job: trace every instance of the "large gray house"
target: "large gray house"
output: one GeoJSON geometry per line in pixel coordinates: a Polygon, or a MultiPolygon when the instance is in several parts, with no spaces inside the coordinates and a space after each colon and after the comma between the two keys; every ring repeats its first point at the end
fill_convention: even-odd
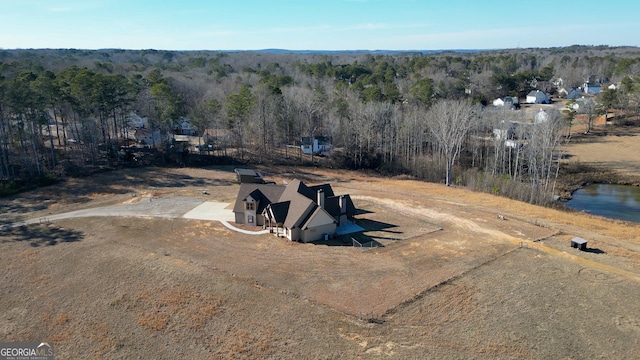
{"type": "Polygon", "coordinates": [[[308,186],[296,179],[285,186],[272,184],[242,183],[233,209],[236,223],[255,226],[261,226],[270,230],[277,235],[285,237],[293,241],[309,242],[319,240],[335,234],[338,226],[349,224],[348,220],[354,217],[356,209],[349,195],[335,195],[330,184],[308,186]]]}

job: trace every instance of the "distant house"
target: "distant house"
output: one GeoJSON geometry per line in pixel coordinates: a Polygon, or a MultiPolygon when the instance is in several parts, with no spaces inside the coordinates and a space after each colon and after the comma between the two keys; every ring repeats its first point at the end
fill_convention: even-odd
{"type": "Polygon", "coordinates": [[[585,82],[587,83],[584,83],[582,88],[584,93],[587,94],[599,94],[601,91],[601,86],[599,85],[601,84],[585,82]]]}
{"type": "Polygon", "coordinates": [[[493,101],[493,106],[498,107],[508,108],[511,109],[515,109],[519,103],[519,101],[517,97],[506,97],[502,98],[498,98],[493,101]]]}
{"type": "Polygon", "coordinates": [[[577,88],[571,88],[568,92],[566,96],[567,99],[576,99],[581,97],[582,95],[579,89],[577,88]]]}
{"type": "Polygon", "coordinates": [[[162,138],[159,130],[155,130],[153,131],[147,128],[137,128],[135,130],[134,137],[137,142],[144,145],[152,145],[161,143],[162,138]]]}
{"type": "Polygon", "coordinates": [[[504,146],[509,148],[516,149],[521,148],[525,145],[524,144],[522,141],[518,140],[507,140],[504,142],[504,146]]]}
{"type": "Polygon", "coordinates": [[[332,140],[330,137],[322,136],[315,137],[303,137],[301,143],[301,149],[303,153],[310,155],[311,153],[319,155],[326,155],[331,151],[332,147],[332,140]]]}
{"type": "Polygon", "coordinates": [[[547,94],[542,91],[538,90],[532,90],[526,97],[526,103],[531,104],[549,104],[550,102],[550,95],[547,94]]]}
{"type": "Polygon", "coordinates": [[[565,88],[561,88],[557,90],[558,96],[561,98],[566,98],[567,94],[568,96],[568,92],[565,88]]]}
{"type": "Polygon", "coordinates": [[[313,186],[308,186],[296,179],[285,186],[270,184],[258,184],[242,183],[233,210],[235,214],[236,223],[255,226],[262,226],[278,236],[283,236],[293,241],[312,242],[334,235],[339,226],[346,226],[355,214],[355,208],[348,194],[336,196],[329,184],[313,186]]]}
{"type": "Polygon", "coordinates": [[[538,124],[541,123],[547,122],[549,119],[549,114],[543,109],[541,109],[535,114],[534,119],[534,123],[538,124]]]}
{"type": "Polygon", "coordinates": [[[180,135],[195,136],[196,134],[196,130],[192,128],[188,119],[184,118],[179,120],[174,128],[174,134],[176,135],[180,135]]]}
{"type": "Polygon", "coordinates": [[[173,148],[180,150],[185,150],[189,149],[190,145],[190,136],[186,135],[176,135],[174,134],[172,139],[173,144],[173,148]]]}
{"type": "Polygon", "coordinates": [[[265,183],[263,176],[259,173],[251,169],[245,169],[237,168],[233,170],[237,175],[237,179],[240,183],[263,184],[265,183]]]}
{"type": "Polygon", "coordinates": [[[500,107],[504,106],[504,100],[502,98],[498,98],[492,101],[494,107],[500,107]]]}
{"type": "Polygon", "coordinates": [[[503,128],[493,128],[493,137],[498,140],[512,140],[517,138],[517,130],[520,123],[514,122],[510,122],[507,128],[503,121],[503,128]]]}
{"type": "Polygon", "coordinates": [[[144,128],[148,127],[148,119],[144,117],[141,117],[134,112],[135,111],[131,111],[126,117],[127,121],[127,124],[129,128],[144,128]]]}
{"type": "Polygon", "coordinates": [[[588,110],[589,108],[593,108],[597,105],[596,104],[594,100],[590,98],[581,97],[581,98],[575,100],[572,106],[573,109],[579,112],[583,112],[588,110]]]}

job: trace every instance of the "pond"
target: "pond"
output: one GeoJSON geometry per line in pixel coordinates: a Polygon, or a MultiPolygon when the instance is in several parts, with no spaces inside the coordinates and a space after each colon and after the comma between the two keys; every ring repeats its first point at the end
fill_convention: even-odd
{"type": "Polygon", "coordinates": [[[571,199],[565,204],[571,208],[587,212],[596,215],[623,220],[636,222],[640,222],[640,187],[632,186],[604,184],[593,184],[574,192],[571,199]]]}

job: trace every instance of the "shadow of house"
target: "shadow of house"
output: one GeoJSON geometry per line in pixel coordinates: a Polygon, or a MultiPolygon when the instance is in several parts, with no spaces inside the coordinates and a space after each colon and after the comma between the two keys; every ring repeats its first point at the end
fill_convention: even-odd
{"type": "Polygon", "coordinates": [[[365,231],[391,231],[386,229],[395,228],[398,226],[391,224],[387,223],[369,219],[359,219],[358,224],[363,227],[365,231]]]}
{"type": "Polygon", "coordinates": [[[369,219],[358,219],[358,224],[363,228],[362,235],[368,237],[369,241],[378,240],[384,240],[397,241],[402,239],[403,232],[401,231],[389,230],[397,227],[396,225],[369,219]]]}

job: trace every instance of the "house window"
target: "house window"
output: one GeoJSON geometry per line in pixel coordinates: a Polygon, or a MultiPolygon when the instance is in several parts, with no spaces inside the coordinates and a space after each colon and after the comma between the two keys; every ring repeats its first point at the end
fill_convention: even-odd
{"type": "Polygon", "coordinates": [[[254,217],[250,215],[247,217],[247,221],[249,224],[253,224],[254,222],[254,217]]]}
{"type": "Polygon", "coordinates": [[[246,202],[245,205],[245,210],[255,210],[255,203],[251,202],[246,202]]]}

